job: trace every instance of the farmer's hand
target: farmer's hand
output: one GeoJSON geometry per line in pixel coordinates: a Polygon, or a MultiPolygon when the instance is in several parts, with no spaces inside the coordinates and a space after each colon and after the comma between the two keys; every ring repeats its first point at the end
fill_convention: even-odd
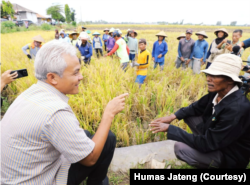
{"type": "Polygon", "coordinates": [[[108,55],[109,54],[105,54],[104,57],[107,57],[108,55]]]}
{"type": "Polygon", "coordinates": [[[156,58],[152,57],[152,60],[155,61],[155,59],[156,58]]]}
{"type": "Polygon", "coordinates": [[[223,43],[227,43],[227,39],[225,39],[221,42],[223,43]]]}
{"type": "Polygon", "coordinates": [[[162,54],[160,54],[159,53],[158,58],[161,58],[162,56],[162,54]]]}
{"type": "Polygon", "coordinates": [[[106,107],[104,113],[112,114],[110,115],[113,117],[124,109],[125,105],[125,97],[126,97],[130,94],[126,93],[121,95],[117,97],[116,97],[109,102],[106,107]]]}
{"type": "Polygon", "coordinates": [[[152,121],[151,124],[154,123],[169,123],[170,124],[175,118],[176,120],[176,116],[173,114],[172,114],[169,116],[162,117],[152,121]]]}
{"type": "Polygon", "coordinates": [[[30,60],[32,58],[30,54],[27,54],[27,56],[30,60]]]}
{"type": "Polygon", "coordinates": [[[203,66],[205,63],[206,62],[201,62],[201,66],[203,66]]]}
{"type": "Polygon", "coordinates": [[[5,71],[3,74],[2,72],[1,79],[1,92],[5,86],[10,83],[13,82],[18,75],[17,72],[10,74],[12,70],[9,70],[5,71]]]}
{"type": "Polygon", "coordinates": [[[184,58],[182,57],[180,58],[182,62],[184,62],[184,58]]]}
{"type": "Polygon", "coordinates": [[[232,45],[227,43],[226,46],[226,48],[230,51],[232,51],[232,45]]]}
{"type": "Polygon", "coordinates": [[[152,123],[148,125],[151,127],[150,131],[152,131],[154,133],[163,132],[167,132],[169,127],[169,124],[161,123],[152,123]]]}
{"type": "Polygon", "coordinates": [[[191,59],[189,59],[184,63],[187,65],[190,63],[191,59]]]}

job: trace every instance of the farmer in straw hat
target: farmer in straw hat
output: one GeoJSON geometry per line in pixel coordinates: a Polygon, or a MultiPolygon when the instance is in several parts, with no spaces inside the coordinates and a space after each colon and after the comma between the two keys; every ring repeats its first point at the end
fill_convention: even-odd
{"type": "Polygon", "coordinates": [[[162,132],[168,132],[168,139],[179,141],[175,143],[174,150],[176,157],[192,166],[199,168],[246,168],[249,163],[250,149],[250,102],[245,96],[239,88],[241,86],[242,82],[239,77],[242,61],[240,57],[230,54],[222,54],[216,58],[209,68],[201,71],[206,74],[206,78],[208,87],[208,94],[204,96],[200,99],[187,107],[179,109],[178,111],[171,115],[154,120],[150,125],[151,129],[153,133],[162,132]],[[175,119],[184,120],[192,131],[193,134],[188,133],[180,128],[170,124],[175,119]]]}
{"type": "MultiPolygon", "coordinates": [[[[218,37],[217,38],[213,40],[211,44],[208,52],[207,53],[206,60],[207,58],[207,64],[206,68],[208,68],[216,57],[217,56],[221,54],[221,53],[217,46],[226,38],[228,37],[228,32],[225,28],[221,28],[216,30],[215,30],[214,34],[218,37]]],[[[204,60],[205,62],[205,57],[204,60]]]]}
{"type": "Polygon", "coordinates": [[[207,42],[204,38],[208,38],[208,37],[205,32],[206,31],[201,31],[196,33],[197,37],[198,35],[198,39],[195,43],[193,48],[193,52],[191,53],[191,57],[192,59],[188,65],[193,71],[195,74],[199,74],[200,72],[201,66],[204,65],[207,53],[208,48],[209,46],[207,42]]]}
{"type": "Polygon", "coordinates": [[[158,67],[156,66],[159,65],[161,69],[162,71],[164,67],[164,58],[166,54],[168,51],[168,46],[165,40],[165,36],[166,38],[167,36],[164,31],[162,31],[155,35],[158,37],[158,41],[155,42],[153,46],[152,55],[152,59],[154,62],[155,63],[154,68],[158,67]]]}
{"type": "Polygon", "coordinates": [[[99,58],[99,51],[100,53],[103,57],[102,46],[102,42],[100,36],[99,38],[100,33],[96,32],[94,33],[93,34],[94,38],[93,39],[93,48],[94,48],[97,55],[97,58],[99,58]]]}
{"type": "Polygon", "coordinates": [[[78,39],[77,39],[79,35],[80,34],[75,31],[73,31],[73,32],[69,34],[69,38],[73,39],[71,41],[71,42],[73,46],[76,46],[76,44],[78,41],[78,39]]]}
{"type": "Polygon", "coordinates": [[[42,43],[45,43],[44,39],[39,35],[34,37],[33,38],[33,42],[26,45],[22,47],[22,52],[23,50],[24,54],[26,54],[29,59],[34,59],[37,53],[42,46],[42,43]],[[28,54],[26,50],[27,50],[29,49],[30,54],[28,54]]]}
{"type": "Polygon", "coordinates": [[[175,62],[176,66],[176,68],[179,68],[181,65],[183,69],[185,69],[192,59],[191,53],[193,52],[193,48],[195,43],[195,41],[191,38],[192,34],[193,31],[191,29],[187,29],[186,32],[185,39],[180,39],[178,49],[178,56],[175,62]]]}
{"type": "Polygon", "coordinates": [[[136,38],[138,34],[137,33],[135,30],[132,30],[128,32],[127,37],[128,42],[127,43],[130,53],[129,54],[129,59],[132,63],[134,61],[136,56],[138,57],[138,40],[136,38]]]}
{"type": "Polygon", "coordinates": [[[112,27],[109,31],[109,36],[110,36],[107,41],[107,47],[108,53],[112,50],[115,44],[115,39],[111,36],[113,36],[114,29],[112,27]]]}
{"type": "Polygon", "coordinates": [[[92,47],[90,43],[88,41],[88,37],[85,35],[87,34],[81,33],[79,37],[80,38],[80,42],[79,39],[76,45],[76,46],[80,52],[81,54],[81,61],[82,59],[85,64],[90,64],[92,53],[92,47]]]}
{"type": "Polygon", "coordinates": [[[109,29],[107,28],[104,29],[105,35],[104,33],[102,39],[104,42],[104,50],[107,51],[107,42],[110,36],[109,35],[109,29]]]}
{"type": "Polygon", "coordinates": [[[180,39],[186,38],[186,34],[184,33],[180,34],[177,38],[177,40],[182,40],[180,39]]]}

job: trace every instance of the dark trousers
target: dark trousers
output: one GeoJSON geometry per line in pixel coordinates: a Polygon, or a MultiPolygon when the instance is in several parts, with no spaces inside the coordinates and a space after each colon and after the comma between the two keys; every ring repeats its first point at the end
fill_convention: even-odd
{"type": "Polygon", "coordinates": [[[107,51],[107,47],[105,43],[104,46],[104,50],[107,51]]]}
{"type": "Polygon", "coordinates": [[[103,53],[101,48],[97,48],[96,50],[95,48],[96,55],[97,53],[97,58],[99,58],[99,51],[100,53],[103,57],[103,53]]]}
{"type": "MultiPolygon", "coordinates": [[[[109,166],[113,157],[114,152],[116,144],[116,137],[110,130],[108,136],[108,137],[102,152],[96,164],[90,167],[85,166],[79,163],[77,163],[71,164],[68,175],[68,185],[78,185],[88,177],[87,181],[87,185],[101,185],[107,174],[109,166]]],[[[89,132],[85,130],[86,135],[90,138],[94,138],[93,137],[89,132]]]]}
{"type": "MultiPolygon", "coordinates": [[[[219,150],[207,153],[204,153],[192,148],[189,146],[185,144],[180,142],[176,142],[174,147],[174,151],[177,158],[181,160],[186,162],[188,164],[195,167],[204,169],[209,168],[218,168],[221,166],[223,159],[223,155],[221,151],[219,151],[219,150]]],[[[194,135],[199,135],[202,134],[198,131],[196,127],[199,123],[203,122],[202,121],[201,117],[191,117],[189,118],[184,120],[192,131],[194,135]]]]}
{"type": "Polygon", "coordinates": [[[90,61],[92,60],[88,59],[86,60],[84,60],[84,64],[86,65],[90,65],[90,61]]]}

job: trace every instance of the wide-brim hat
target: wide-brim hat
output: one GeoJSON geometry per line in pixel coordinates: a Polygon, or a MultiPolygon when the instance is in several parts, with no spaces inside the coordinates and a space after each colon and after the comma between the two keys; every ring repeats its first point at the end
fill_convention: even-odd
{"type": "Polygon", "coordinates": [[[109,30],[109,34],[110,33],[114,32],[114,28],[112,28],[109,30]]]}
{"type": "Polygon", "coordinates": [[[130,30],[130,33],[134,33],[135,34],[135,38],[138,34],[135,30],[130,30]]]}
{"type": "Polygon", "coordinates": [[[177,37],[177,40],[180,40],[181,37],[186,37],[185,33],[183,33],[177,37]]]}
{"type": "Polygon", "coordinates": [[[88,40],[89,38],[86,32],[81,32],[79,36],[80,39],[83,40],[88,40]]]}
{"type": "Polygon", "coordinates": [[[69,38],[71,38],[72,39],[74,34],[78,35],[77,36],[77,38],[80,34],[74,31],[75,32],[73,32],[69,34],[69,38]]]}
{"type": "Polygon", "coordinates": [[[39,35],[34,37],[33,38],[34,41],[41,42],[45,43],[45,40],[39,35]]]}
{"type": "Polygon", "coordinates": [[[208,37],[205,31],[201,31],[194,34],[199,35],[201,35],[205,37],[203,38],[208,38],[208,37]]]}
{"type": "Polygon", "coordinates": [[[100,33],[96,32],[95,32],[91,35],[100,35],[100,33]]]}
{"type": "Polygon", "coordinates": [[[225,37],[228,37],[228,32],[225,28],[222,28],[215,30],[214,33],[216,36],[218,32],[221,31],[225,33],[225,37]]]}
{"type": "Polygon", "coordinates": [[[167,37],[166,33],[164,31],[160,31],[157,35],[156,33],[156,36],[160,36],[167,37]]]}
{"type": "Polygon", "coordinates": [[[242,83],[241,79],[239,77],[242,65],[242,59],[239,57],[235,55],[231,54],[222,54],[218,56],[217,56],[209,67],[208,69],[202,70],[200,71],[207,74],[214,75],[222,75],[230,77],[233,81],[242,83]]]}
{"type": "Polygon", "coordinates": [[[106,27],[104,30],[105,33],[105,31],[109,31],[108,27],[107,29],[106,27]]]}

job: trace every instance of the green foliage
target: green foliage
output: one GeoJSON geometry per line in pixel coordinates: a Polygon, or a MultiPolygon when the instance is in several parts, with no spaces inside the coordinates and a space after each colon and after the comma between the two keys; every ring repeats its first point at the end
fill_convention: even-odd
{"type": "Polygon", "coordinates": [[[3,6],[1,4],[1,18],[3,18],[7,19],[8,17],[7,16],[8,14],[7,13],[3,11],[3,6]]]}
{"type": "Polygon", "coordinates": [[[73,26],[76,26],[76,22],[74,20],[72,23],[73,26]]]}
{"type": "Polygon", "coordinates": [[[61,20],[62,18],[63,17],[61,13],[63,13],[63,10],[62,5],[56,5],[49,7],[47,10],[47,14],[52,16],[52,18],[56,20],[60,20],[61,22],[60,18],[61,20]]]}
{"type": "Polygon", "coordinates": [[[75,21],[75,16],[76,14],[74,9],[72,7],[71,9],[71,20],[74,21],[75,21]]]}
{"type": "Polygon", "coordinates": [[[1,108],[1,113],[5,113],[9,107],[10,105],[10,104],[7,99],[7,97],[2,97],[3,101],[3,104],[1,108]]]}
{"type": "Polygon", "coordinates": [[[52,30],[53,27],[50,25],[45,23],[41,25],[41,29],[44,30],[52,30]]]}
{"type": "Polygon", "coordinates": [[[10,18],[14,18],[14,14],[15,12],[13,8],[13,6],[8,0],[7,2],[3,0],[2,1],[1,10],[1,18],[4,18],[2,16],[6,16],[5,17],[8,15],[12,17],[10,18]],[[3,11],[3,15],[2,13],[3,11]]]}
{"type": "Polygon", "coordinates": [[[11,29],[14,27],[15,27],[15,23],[14,23],[11,21],[5,21],[1,23],[1,26],[4,27],[11,29]]]}
{"type": "Polygon", "coordinates": [[[68,5],[69,4],[65,4],[65,10],[64,8],[66,18],[66,22],[69,23],[71,22],[71,14],[70,9],[68,5]]]}

